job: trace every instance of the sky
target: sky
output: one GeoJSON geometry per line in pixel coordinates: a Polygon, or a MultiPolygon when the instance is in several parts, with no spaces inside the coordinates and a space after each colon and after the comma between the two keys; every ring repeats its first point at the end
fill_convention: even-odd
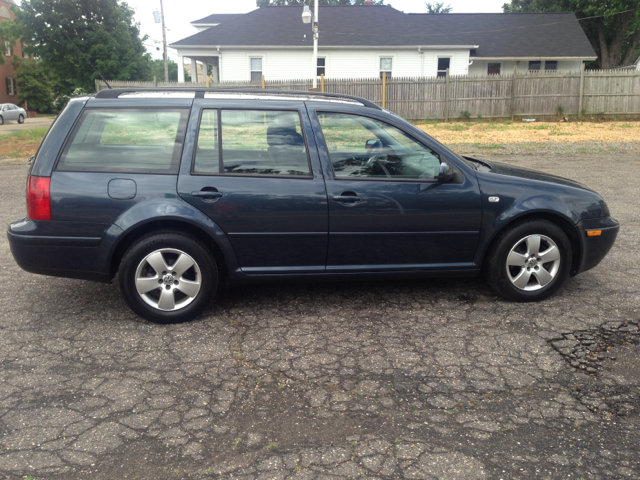
{"type": "MultiPolygon", "coordinates": [[[[189,23],[215,13],[246,13],[256,8],[256,0],[163,0],[168,43],[180,40],[197,32],[189,23]]],[[[154,58],[162,59],[162,30],[160,24],[154,24],[153,11],[160,9],[160,0],[125,0],[136,12],[135,18],[140,24],[142,33],[151,37],[146,43],[148,50],[154,58]]],[[[444,5],[451,5],[454,13],[479,13],[502,12],[502,5],[508,0],[450,0],[444,5]]],[[[384,2],[391,5],[396,9],[409,13],[426,13],[425,0],[387,0],[384,2]]],[[[177,57],[169,48],[169,58],[176,61],[177,57]]],[[[436,4],[437,0],[429,0],[436,4]]]]}

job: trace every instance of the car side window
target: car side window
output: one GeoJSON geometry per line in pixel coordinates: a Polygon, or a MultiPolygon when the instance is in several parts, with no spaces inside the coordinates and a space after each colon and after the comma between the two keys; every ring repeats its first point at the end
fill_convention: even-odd
{"type": "Polygon", "coordinates": [[[318,116],[336,179],[344,179],[363,178],[397,180],[403,179],[431,181],[437,180],[440,168],[440,155],[418,142],[394,126],[372,118],[358,115],[321,112],[318,116]]]}
{"type": "Polygon", "coordinates": [[[86,171],[120,173],[154,173],[177,174],[189,113],[188,109],[151,108],[147,109],[122,109],[87,109],[83,113],[63,151],[57,166],[57,170],[66,171],[86,171]]]}
{"type": "Polygon", "coordinates": [[[193,172],[197,174],[271,175],[286,176],[310,176],[311,172],[299,113],[294,111],[250,110],[220,110],[204,109],[201,118],[193,172]],[[217,148],[220,141],[222,148],[217,148]]]}

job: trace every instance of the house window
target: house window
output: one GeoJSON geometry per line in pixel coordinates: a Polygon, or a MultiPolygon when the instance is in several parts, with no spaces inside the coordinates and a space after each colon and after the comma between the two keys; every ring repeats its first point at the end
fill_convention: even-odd
{"type": "Polygon", "coordinates": [[[7,41],[5,41],[5,56],[9,56],[13,55],[13,46],[7,41]]]}
{"type": "Polygon", "coordinates": [[[11,18],[9,10],[4,6],[3,6],[1,7],[0,8],[0,17],[9,18],[11,18]]]}
{"type": "Polygon", "coordinates": [[[547,61],[549,60],[545,61],[545,70],[548,71],[556,71],[557,69],[557,61],[547,61]]]}
{"type": "Polygon", "coordinates": [[[443,58],[438,58],[437,75],[438,77],[442,77],[446,76],[447,71],[450,67],[450,63],[451,59],[450,57],[441,57],[443,58]]]}
{"type": "Polygon", "coordinates": [[[317,76],[326,75],[326,58],[319,58],[321,57],[317,58],[317,76]]]}
{"type": "Polygon", "coordinates": [[[261,83],[262,79],[263,71],[263,60],[260,56],[256,58],[250,58],[250,76],[251,82],[257,83],[261,83]]]}
{"type": "Polygon", "coordinates": [[[391,78],[392,74],[393,58],[391,57],[381,57],[380,60],[380,77],[381,79],[386,72],[386,79],[391,78]]]}
{"type": "Polygon", "coordinates": [[[15,79],[11,77],[7,77],[6,80],[6,89],[7,95],[15,95],[16,93],[16,83],[15,79]]]}
{"type": "Polygon", "coordinates": [[[541,68],[541,61],[529,61],[528,71],[539,71],[541,68]]]}
{"type": "Polygon", "coordinates": [[[499,75],[501,72],[501,64],[499,63],[488,63],[488,74],[491,75],[499,75]]]}

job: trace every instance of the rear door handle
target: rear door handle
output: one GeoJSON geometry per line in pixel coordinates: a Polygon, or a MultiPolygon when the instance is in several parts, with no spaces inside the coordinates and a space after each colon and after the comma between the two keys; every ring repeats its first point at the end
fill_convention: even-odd
{"type": "MultiPolygon", "coordinates": [[[[199,191],[194,191],[190,194],[194,197],[202,198],[205,201],[214,201],[222,197],[223,193],[213,189],[209,190],[208,189],[204,189],[199,191]]],[[[205,188],[210,188],[209,186],[205,188]]]]}

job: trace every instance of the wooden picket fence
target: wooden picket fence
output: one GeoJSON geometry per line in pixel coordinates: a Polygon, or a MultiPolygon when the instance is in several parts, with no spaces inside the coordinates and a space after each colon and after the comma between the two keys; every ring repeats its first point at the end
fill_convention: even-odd
{"type": "MultiPolygon", "coordinates": [[[[557,115],[560,109],[566,115],[640,115],[640,71],[634,70],[584,70],[565,72],[515,72],[501,75],[428,77],[424,78],[408,78],[322,79],[324,92],[353,95],[368,99],[407,119],[450,119],[464,117],[478,118],[539,117],[557,115]]],[[[272,81],[265,78],[264,88],[272,89],[309,91],[313,85],[311,79],[287,80],[272,81]]],[[[167,87],[206,86],[205,82],[193,83],[108,81],[112,87],[167,87]]],[[[249,88],[262,89],[263,85],[249,82],[223,82],[211,86],[227,88],[249,88]]],[[[96,92],[108,87],[102,82],[96,80],[96,92]]]]}

